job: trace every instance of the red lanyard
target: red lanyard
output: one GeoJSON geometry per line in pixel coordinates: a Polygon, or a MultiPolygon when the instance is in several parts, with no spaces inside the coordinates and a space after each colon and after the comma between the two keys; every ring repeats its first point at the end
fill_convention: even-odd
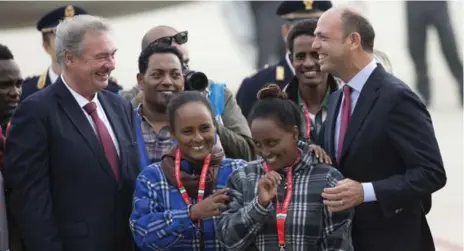
{"type": "Polygon", "coordinates": [[[311,140],[310,135],[311,137],[311,126],[312,120],[311,120],[308,106],[305,101],[301,98],[301,100],[304,106],[304,114],[306,125],[306,138],[309,142],[311,140]]]}
{"type": "MultiPolygon", "coordinates": [[[[181,180],[180,175],[180,171],[181,153],[179,149],[179,148],[176,149],[175,166],[175,175],[178,188],[184,201],[188,206],[192,205],[192,203],[181,180]]],[[[206,179],[211,159],[211,154],[209,154],[205,159],[203,164],[201,173],[199,186],[197,199],[197,203],[201,202],[203,200],[205,191],[206,179]]]]}
{"type": "MultiPolygon", "coordinates": [[[[298,151],[298,156],[294,163],[288,168],[287,175],[287,189],[284,201],[282,205],[279,203],[278,196],[276,196],[276,213],[277,225],[278,243],[281,251],[285,250],[285,223],[289,206],[292,196],[293,185],[292,178],[293,167],[300,162],[301,157],[298,151]]],[[[266,173],[270,171],[270,169],[266,162],[264,162],[264,169],[266,173]]]]}

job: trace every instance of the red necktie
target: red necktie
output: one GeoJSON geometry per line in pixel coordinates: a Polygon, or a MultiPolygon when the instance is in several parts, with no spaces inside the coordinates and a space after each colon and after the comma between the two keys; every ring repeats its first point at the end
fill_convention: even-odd
{"type": "Polygon", "coordinates": [[[338,163],[340,161],[343,144],[346,131],[350,122],[351,112],[351,88],[347,85],[345,84],[343,88],[343,101],[341,109],[341,115],[340,126],[339,137],[337,153],[338,158],[337,159],[338,163]]]}
{"type": "Polygon", "coordinates": [[[108,160],[113,171],[115,177],[118,182],[120,180],[119,165],[119,160],[115,146],[111,137],[108,130],[103,122],[98,115],[97,110],[97,106],[93,101],[84,106],[84,110],[90,115],[93,120],[95,124],[98,137],[103,148],[106,156],[108,160]]]}

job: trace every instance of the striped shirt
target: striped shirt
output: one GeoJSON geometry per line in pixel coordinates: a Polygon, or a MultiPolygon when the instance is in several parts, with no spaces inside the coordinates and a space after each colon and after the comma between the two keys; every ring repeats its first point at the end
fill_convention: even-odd
{"type": "MultiPolygon", "coordinates": [[[[307,144],[299,141],[299,147],[303,154],[301,162],[295,167],[293,177],[293,194],[285,224],[286,251],[306,251],[310,250],[327,251],[352,251],[351,227],[354,210],[349,210],[338,213],[329,213],[327,209],[323,204],[321,194],[325,187],[334,187],[339,180],[343,179],[342,174],[334,168],[323,164],[318,164],[317,159],[309,150],[307,144]]],[[[243,251],[253,245],[260,251],[279,251],[276,224],[275,205],[273,201],[265,208],[258,203],[258,182],[265,175],[262,160],[250,162],[245,168],[234,171],[229,180],[228,186],[232,189],[231,195],[232,199],[227,210],[218,218],[218,236],[219,240],[227,250],[243,251]]],[[[282,182],[278,189],[279,202],[284,201],[286,177],[282,172],[282,182]]]]}
{"type": "MultiPolygon", "coordinates": [[[[190,220],[187,206],[183,200],[178,189],[168,183],[159,163],[155,163],[144,169],[138,177],[136,183],[136,187],[133,200],[133,210],[130,217],[130,225],[134,238],[135,242],[140,249],[145,250],[196,251],[218,251],[223,250],[215,235],[216,224],[215,223],[215,217],[207,218],[202,221],[204,237],[204,250],[201,250],[197,226],[190,220]]],[[[233,171],[245,166],[248,162],[241,160],[234,160],[226,158],[219,169],[214,192],[224,188],[230,175],[233,171]]],[[[184,159],[181,163],[181,168],[188,173],[192,172],[187,162],[184,159]]],[[[191,198],[193,204],[196,204],[196,198],[191,198]]],[[[210,194],[205,194],[205,199],[206,197],[210,194]]]]}

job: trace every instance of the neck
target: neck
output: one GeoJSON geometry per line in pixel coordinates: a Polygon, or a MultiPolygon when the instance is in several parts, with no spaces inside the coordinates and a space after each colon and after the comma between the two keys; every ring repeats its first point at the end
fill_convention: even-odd
{"type": "Polygon", "coordinates": [[[58,75],[60,75],[62,71],[59,65],[57,64],[59,63],[53,62],[52,63],[51,67],[53,72],[58,75]]]}
{"type": "Polygon", "coordinates": [[[326,95],[328,87],[328,83],[326,80],[325,83],[311,88],[302,88],[300,89],[300,93],[301,97],[306,104],[307,104],[309,109],[314,108],[319,108],[321,105],[326,95]]]}
{"type": "Polygon", "coordinates": [[[1,117],[0,118],[0,126],[6,125],[10,120],[12,118],[9,116],[3,116],[1,117]]]}
{"type": "Polygon", "coordinates": [[[288,163],[284,163],[284,166],[279,167],[275,169],[273,168],[274,170],[278,172],[284,170],[288,167],[292,167],[292,166],[296,161],[298,157],[299,153],[298,147],[296,147],[294,151],[291,152],[291,155],[288,160],[288,163]]]}
{"type": "Polygon", "coordinates": [[[168,117],[166,112],[160,113],[162,112],[160,112],[151,105],[144,99],[142,102],[142,112],[143,114],[152,124],[162,122],[168,122],[168,117]]]}
{"type": "Polygon", "coordinates": [[[78,93],[82,96],[89,101],[91,101],[95,96],[96,92],[92,90],[88,90],[75,83],[78,81],[74,81],[72,76],[73,75],[65,71],[63,71],[62,74],[63,77],[66,82],[67,85],[73,90],[78,93]]]}
{"type": "Polygon", "coordinates": [[[347,83],[363,69],[373,60],[373,56],[371,53],[367,53],[363,52],[358,58],[352,60],[351,64],[348,64],[344,74],[340,74],[340,79],[342,79],[344,83],[347,83]]]}

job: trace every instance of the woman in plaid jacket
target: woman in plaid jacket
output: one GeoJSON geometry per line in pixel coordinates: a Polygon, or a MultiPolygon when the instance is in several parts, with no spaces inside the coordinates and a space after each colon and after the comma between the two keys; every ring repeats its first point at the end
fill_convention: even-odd
{"type": "Polygon", "coordinates": [[[353,215],[353,210],[336,213],[330,213],[323,203],[321,195],[325,187],[334,187],[338,181],[343,179],[342,174],[336,169],[328,165],[320,163],[310,149],[307,143],[298,140],[300,135],[301,115],[297,106],[287,98],[277,85],[271,85],[259,91],[259,100],[252,109],[249,118],[253,139],[256,145],[257,152],[263,159],[251,162],[244,168],[234,171],[229,180],[228,186],[231,190],[230,194],[232,199],[227,210],[218,218],[218,237],[222,245],[228,250],[242,251],[253,248],[263,251],[305,251],[309,250],[326,251],[332,250],[343,251],[352,251],[351,226],[353,215]]]}

